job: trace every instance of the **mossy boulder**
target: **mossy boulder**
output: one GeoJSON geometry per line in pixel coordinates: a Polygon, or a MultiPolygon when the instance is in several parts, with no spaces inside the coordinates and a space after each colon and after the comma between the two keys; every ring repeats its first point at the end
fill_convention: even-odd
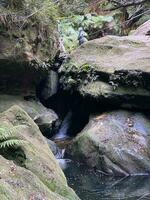
{"type": "Polygon", "coordinates": [[[38,101],[33,99],[26,100],[22,97],[21,96],[5,95],[0,95],[0,113],[7,110],[8,109],[12,106],[17,105],[19,106],[28,113],[28,114],[35,122],[39,127],[41,131],[45,136],[49,137],[53,136],[52,135],[57,129],[59,125],[59,122],[57,114],[52,110],[45,107],[38,101]]]}
{"type": "Polygon", "coordinates": [[[6,160],[4,157],[0,156],[0,160],[1,164],[0,169],[0,199],[5,200],[10,200],[14,199],[15,200],[24,199],[26,200],[31,199],[35,199],[44,200],[42,199],[49,200],[67,200],[67,198],[61,196],[49,190],[43,183],[35,174],[28,170],[24,168],[20,167],[16,165],[11,161],[6,160]]]}
{"type": "Polygon", "coordinates": [[[143,114],[126,111],[118,110],[120,111],[115,111],[104,113],[100,115],[92,116],[89,122],[85,128],[79,133],[73,141],[68,152],[70,152],[76,160],[86,162],[89,166],[99,170],[102,174],[119,176],[138,175],[145,174],[150,175],[150,152],[149,148],[150,142],[150,128],[149,117],[143,114]]]}
{"type": "MultiPolygon", "coordinates": [[[[9,177],[10,181],[8,183],[9,187],[3,185],[2,190],[6,199],[9,199],[5,193],[9,188],[10,192],[14,195],[14,199],[18,199],[17,195],[19,190],[23,194],[25,199],[28,199],[28,195],[33,195],[28,193],[25,195],[23,191],[23,187],[14,188],[11,190],[12,185],[10,184],[16,183],[18,179],[23,182],[22,185],[24,185],[27,183],[24,181],[28,181],[27,189],[30,188],[30,191],[35,191],[36,195],[38,195],[37,191],[40,187],[42,193],[39,194],[39,198],[44,192],[46,200],[47,199],[52,199],[53,196],[57,198],[58,193],[58,199],[78,200],[79,199],[71,188],[68,187],[66,179],[48,145],[46,141],[39,130],[39,129],[32,119],[27,115],[27,113],[17,106],[13,106],[8,110],[0,114],[0,126],[7,129],[9,128],[11,131],[14,127],[16,131],[13,131],[14,136],[18,138],[23,140],[24,142],[19,148],[15,147],[3,149],[1,149],[1,154],[7,159],[14,161],[15,165],[19,165],[23,168],[21,172],[19,167],[15,172],[14,179],[9,177]],[[49,198],[50,194],[52,197],[49,198]],[[26,176],[23,174],[26,173],[26,176]]],[[[6,170],[4,165],[4,169],[1,167],[1,173],[5,172],[3,176],[1,177],[1,181],[6,182],[7,178],[7,170],[8,166],[6,164],[6,170]]],[[[5,161],[8,163],[10,161],[5,161]]]]}
{"type": "Polygon", "coordinates": [[[89,97],[98,100],[107,100],[111,103],[110,99],[115,99],[118,105],[127,107],[132,106],[140,108],[150,108],[149,104],[150,94],[150,56],[149,58],[150,50],[150,41],[147,36],[143,35],[131,35],[122,37],[116,36],[107,36],[87,42],[74,51],[72,53],[69,60],[60,68],[61,79],[63,84],[70,86],[70,90],[74,89],[80,93],[84,97],[88,96],[89,97]],[[91,67],[91,70],[87,70],[87,72],[81,73],[85,65],[91,67]],[[73,88],[72,86],[76,85],[76,88],[73,88]],[[76,82],[81,84],[75,84],[76,82]]]}

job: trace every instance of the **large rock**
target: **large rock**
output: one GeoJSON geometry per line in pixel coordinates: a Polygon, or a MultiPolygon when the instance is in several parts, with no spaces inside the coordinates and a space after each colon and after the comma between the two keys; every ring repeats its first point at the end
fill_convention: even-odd
{"type": "Polygon", "coordinates": [[[119,176],[149,174],[150,176],[150,152],[149,148],[150,144],[150,122],[148,117],[143,114],[125,111],[116,111],[105,113],[101,115],[97,116],[91,118],[89,123],[79,135],[74,139],[72,144],[70,148],[72,155],[78,160],[84,161],[89,165],[99,170],[103,173],[107,175],[114,175],[119,176]]]}
{"type": "Polygon", "coordinates": [[[94,99],[102,100],[108,100],[109,104],[114,98],[118,105],[122,105],[126,107],[129,105],[136,107],[145,108],[150,108],[149,104],[150,96],[150,56],[149,58],[150,50],[150,43],[149,36],[141,35],[132,35],[123,37],[115,36],[107,36],[102,38],[87,42],[81,46],[71,54],[71,58],[65,65],[60,68],[61,80],[62,84],[67,86],[70,90],[74,89],[78,91],[83,96],[88,96],[94,99]]]}
{"type": "Polygon", "coordinates": [[[35,174],[28,170],[23,168],[16,165],[11,161],[6,160],[6,159],[1,156],[0,157],[0,163],[1,161],[0,172],[1,176],[0,181],[0,199],[5,200],[5,199],[10,200],[17,200],[22,199],[26,200],[30,199],[47,200],[67,200],[67,198],[61,196],[49,190],[43,183],[35,174]]]}
{"type": "Polygon", "coordinates": [[[7,159],[13,160],[16,164],[22,166],[22,169],[18,167],[9,165],[9,161],[7,161],[0,157],[0,158],[4,163],[0,166],[1,174],[1,183],[6,183],[1,186],[1,193],[5,199],[9,199],[11,194],[14,196],[13,200],[19,200],[18,195],[22,194],[24,199],[29,199],[29,197],[33,195],[38,196],[35,198],[44,199],[41,195],[45,195],[45,199],[53,199],[57,199],[80,200],[76,195],[71,188],[68,187],[66,179],[51,151],[48,146],[46,141],[39,130],[37,126],[33,121],[21,108],[17,106],[13,106],[8,110],[0,114],[0,126],[6,130],[10,129],[14,136],[24,141],[24,142],[20,147],[12,148],[1,149],[0,153],[7,159]],[[24,193],[28,190],[27,194],[24,193]],[[7,192],[9,197],[7,198],[7,192]],[[11,171],[13,175],[15,176],[11,175],[11,171]],[[53,194],[55,193],[60,195],[53,194]],[[51,198],[48,197],[51,195],[51,198]],[[10,176],[8,175],[10,172],[10,176]]]}
{"type": "Polygon", "coordinates": [[[16,94],[21,93],[24,95],[35,95],[35,89],[38,84],[47,76],[48,70],[45,64],[50,60],[52,61],[55,55],[58,50],[58,36],[57,32],[56,21],[53,16],[57,14],[51,1],[48,2],[44,1],[39,5],[37,1],[33,2],[23,0],[19,2],[12,2],[4,0],[1,6],[1,12],[0,31],[1,29],[0,39],[1,43],[0,48],[0,91],[4,93],[10,94],[16,94]],[[44,7],[45,9],[39,12],[33,12],[33,10],[40,10],[41,7],[44,7]],[[47,6],[51,4],[51,7],[47,6]],[[53,12],[50,11],[53,9],[53,12]]]}
{"type": "Polygon", "coordinates": [[[52,110],[45,107],[38,101],[34,100],[24,100],[24,98],[20,96],[4,95],[0,95],[0,112],[6,111],[8,109],[12,106],[14,105],[18,105],[19,106],[28,113],[28,114],[36,123],[39,127],[42,133],[47,137],[51,137],[52,135],[58,127],[59,125],[58,117],[56,113],[52,110]]]}
{"type": "Polygon", "coordinates": [[[150,31],[150,20],[147,21],[143,24],[136,29],[138,30],[133,31],[132,35],[145,35],[149,32],[147,31],[150,31]]]}

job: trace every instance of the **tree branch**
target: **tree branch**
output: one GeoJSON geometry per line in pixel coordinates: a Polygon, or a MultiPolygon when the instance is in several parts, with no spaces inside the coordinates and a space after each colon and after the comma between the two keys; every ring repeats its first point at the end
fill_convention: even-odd
{"type": "Polygon", "coordinates": [[[125,21],[124,23],[128,23],[134,19],[135,19],[145,14],[150,13],[150,9],[140,14],[135,16],[130,19],[125,21]]]}
{"type": "Polygon", "coordinates": [[[144,3],[150,0],[144,0],[136,2],[133,1],[129,3],[124,4],[119,2],[115,0],[111,0],[110,2],[112,2],[116,4],[117,4],[119,5],[113,8],[104,10],[105,11],[111,11],[119,9],[124,7],[128,7],[136,5],[139,5],[144,3]]]}

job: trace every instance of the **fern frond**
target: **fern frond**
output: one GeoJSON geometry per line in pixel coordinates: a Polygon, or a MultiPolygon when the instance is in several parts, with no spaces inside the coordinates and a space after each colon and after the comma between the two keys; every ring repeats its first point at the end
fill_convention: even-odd
{"type": "Polygon", "coordinates": [[[8,138],[12,136],[12,134],[13,134],[11,129],[9,128],[4,127],[0,127],[0,141],[5,140],[8,138]]]}
{"type": "Polygon", "coordinates": [[[16,132],[20,129],[17,128],[21,126],[10,127],[4,126],[0,126],[0,149],[4,149],[3,150],[7,148],[11,148],[9,147],[15,148],[20,146],[25,143],[27,142],[22,139],[16,136],[16,132]]]}
{"type": "Polygon", "coordinates": [[[3,149],[13,147],[18,147],[25,143],[25,141],[20,139],[14,138],[12,139],[7,139],[7,140],[0,143],[0,149],[3,149]]]}

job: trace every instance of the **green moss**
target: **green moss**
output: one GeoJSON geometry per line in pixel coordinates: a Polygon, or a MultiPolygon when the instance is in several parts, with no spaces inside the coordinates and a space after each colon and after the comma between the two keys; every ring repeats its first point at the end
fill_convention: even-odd
{"type": "Polygon", "coordinates": [[[87,83],[95,81],[97,78],[96,74],[95,73],[95,69],[92,65],[85,63],[82,65],[77,65],[73,63],[69,63],[65,65],[60,69],[60,72],[62,75],[60,79],[61,84],[62,84],[64,89],[67,90],[73,89],[71,90],[77,89],[80,84],[82,84],[86,85],[87,83]]]}
{"type": "MultiPolygon", "coordinates": [[[[71,200],[77,200],[79,199],[73,191],[73,190],[68,187],[67,182],[65,177],[48,146],[47,143],[36,125],[32,120],[22,109],[17,106],[14,106],[7,111],[1,114],[0,115],[0,124],[8,124],[8,127],[13,127],[13,126],[17,128],[16,132],[16,136],[24,139],[27,143],[23,147],[23,152],[21,149],[11,150],[4,155],[0,152],[6,158],[13,161],[12,163],[16,166],[17,170],[14,171],[14,176],[12,172],[11,180],[13,179],[10,183],[10,187],[16,186],[16,180],[21,180],[21,184],[25,182],[23,189],[17,186],[14,190],[15,195],[18,194],[23,196],[29,198],[32,191],[30,191],[24,195],[24,189],[30,190],[28,189],[30,188],[34,189],[39,192],[46,191],[51,194],[51,198],[47,199],[52,200],[56,199],[55,195],[59,194],[58,199],[64,199],[64,196],[71,200]],[[20,173],[19,172],[18,168],[24,171],[24,174],[20,173]]],[[[11,164],[10,166],[9,162],[11,162],[7,160],[6,163],[2,161],[2,170],[5,169],[4,173],[8,172],[9,174],[11,164]],[[5,163],[8,167],[6,168],[5,163]]],[[[0,157],[1,160],[5,158],[0,157]]],[[[16,199],[15,197],[11,199],[16,199]]]]}
{"type": "MultiPolygon", "coordinates": [[[[2,38],[3,44],[4,42],[3,48],[7,47],[8,48],[3,50],[6,51],[5,56],[10,59],[14,56],[17,61],[24,61],[29,56],[33,57],[38,53],[38,58],[34,64],[38,65],[35,67],[44,66],[43,62],[53,59],[55,55],[56,51],[54,45],[57,41],[57,37],[55,33],[56,29],[56,19],[58,16],[58,10],[56,6],[52,0],[20,0],[22,1],[14,0],[8,1],[4,0],[5,3],[0,7],[1,19],[0,32],[3,32],[2,38]],[[13,56],[12,54],[13,51],[13,56]]],[[[31,58],[28,60],[32,60],[31,58]]]]}

